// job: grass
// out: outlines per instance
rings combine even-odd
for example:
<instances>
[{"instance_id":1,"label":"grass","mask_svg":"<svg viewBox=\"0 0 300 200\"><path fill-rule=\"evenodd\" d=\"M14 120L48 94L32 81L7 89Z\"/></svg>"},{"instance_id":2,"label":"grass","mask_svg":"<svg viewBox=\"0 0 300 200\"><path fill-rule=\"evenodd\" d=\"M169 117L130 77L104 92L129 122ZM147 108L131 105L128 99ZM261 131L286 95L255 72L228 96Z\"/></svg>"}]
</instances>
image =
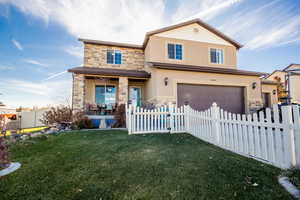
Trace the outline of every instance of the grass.
<instances>
[{"instance_id":1,"label":"grass","mask_svg":"<svg viewBox=\"0 0 300 200\"><path fill-rule=\"evenodd\" d=\"M123 131L91 131L87 132L72 132L46 138L34 138L25 142L14 145L11 149L14 161L22 162L22 167L13 173L0 179L0 199L57 200L69 199L73 200L102 199L220 199L292 199L277 182L277 177L280 173L279 169L223 150L186 134L165 134L129 135Z\"/></svg>"}]
</instances>

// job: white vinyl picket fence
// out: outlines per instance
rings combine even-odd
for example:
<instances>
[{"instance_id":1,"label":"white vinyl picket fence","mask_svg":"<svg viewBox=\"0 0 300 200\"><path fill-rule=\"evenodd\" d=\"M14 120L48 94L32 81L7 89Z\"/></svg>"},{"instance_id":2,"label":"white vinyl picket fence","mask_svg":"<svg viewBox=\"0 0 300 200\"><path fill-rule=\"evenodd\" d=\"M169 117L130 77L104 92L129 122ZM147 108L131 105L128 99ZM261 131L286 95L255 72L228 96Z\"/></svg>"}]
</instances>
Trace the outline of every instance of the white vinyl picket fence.
<instances>
[{"instance_id":1,"label":"white vinyl picket fence","mask_svg":"<svg viewBox=\"0 0 300 200\"><path fill-rule=\"evenodd\" d=\"M127 119L129 134L146 133L156 133L154 132L160 133L169 132L173 133L186 132L184 120L184 112L183 107L179 108L172 106L164 106L149 110L138 107L131 107L131 105L127 111ZM132 114L128 118L128 113Z\"/></svg>"},{"instance_id":2,"label":"white vinyl picket fence","mask_svg":"<svg viewBox=\"0 0 300 200\"><path fill-rule=\"evenodd\" d=\"M173 133L186 132L198 138L233 152L265 162L281 168L288 168L292 166L300 165L300 123L299 106L281 106L281 116L278 106L274 105L272 109L266 109L266 112L260 112L259 114L245 115L235 114L222 110L215 103L208 110L202 111L197 111L188 106L177 108L171 105L158 108L151 110L146 110L142 108L129 106L127 110L127 122L129 134L150 133L159 133L168 132Z\"/></svg>"}]
</instances>

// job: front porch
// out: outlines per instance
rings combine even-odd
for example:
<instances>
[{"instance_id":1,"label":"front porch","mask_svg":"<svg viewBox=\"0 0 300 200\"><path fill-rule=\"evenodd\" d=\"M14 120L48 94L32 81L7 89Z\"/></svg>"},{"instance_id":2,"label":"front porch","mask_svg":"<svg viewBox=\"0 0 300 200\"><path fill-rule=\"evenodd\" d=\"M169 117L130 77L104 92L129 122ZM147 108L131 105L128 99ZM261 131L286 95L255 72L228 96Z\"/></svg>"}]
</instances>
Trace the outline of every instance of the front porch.
<instances>
[{"instance_id":1,"label":"front porch","mask_svg":"<svg viewBox=\"0 0 300 200\"><path fill-rule=\"evenodd\" d=\"M92 121L95 126L103 128L109 127L113 124L114 116L119 105L130 103L139 107L145 99L145 84L151 75L144 71L129 70L111 69L101 68L81 67L79 68L74 68L68 71L73 72L73 96L72 103L73 111L78 112L84 112Z\"/></svg>"}]
</instances>

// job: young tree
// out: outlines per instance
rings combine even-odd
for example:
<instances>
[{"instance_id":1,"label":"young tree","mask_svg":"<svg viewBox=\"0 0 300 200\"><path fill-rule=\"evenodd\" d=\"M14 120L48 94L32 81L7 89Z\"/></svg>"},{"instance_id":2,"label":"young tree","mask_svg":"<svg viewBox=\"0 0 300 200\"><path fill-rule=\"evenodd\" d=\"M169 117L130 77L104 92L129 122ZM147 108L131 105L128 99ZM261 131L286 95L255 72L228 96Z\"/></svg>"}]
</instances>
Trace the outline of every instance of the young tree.
<instances>
[{"instance_id":1,"label":"young tree","mask_svg":"<svg viewBox=\"0 0 300 200\"><path fill-rule=\"evenodd\" d=\"M274 77L274 80L277 81L277 87L278 101L281 102L282 102L282 99L288 96L287 95L287 94L284 84L279 76Z\"/></svg>"}]
</instances>

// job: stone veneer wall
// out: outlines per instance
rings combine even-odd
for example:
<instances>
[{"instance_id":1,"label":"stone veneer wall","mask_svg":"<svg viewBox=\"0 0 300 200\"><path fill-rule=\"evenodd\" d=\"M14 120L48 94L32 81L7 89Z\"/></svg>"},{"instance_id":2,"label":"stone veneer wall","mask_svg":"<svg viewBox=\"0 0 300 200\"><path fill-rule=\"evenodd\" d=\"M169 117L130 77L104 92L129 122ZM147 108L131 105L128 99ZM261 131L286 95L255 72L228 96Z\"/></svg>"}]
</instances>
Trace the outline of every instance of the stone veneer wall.
<instances>
[{"instance_id":1,"label":"stone veneer wall","mask_svg":"<svg viewBox=\"0 0 300 200\"><path fill-rule=\"evenodd\" d=\"M139 70L144 69L144 50L140 49L131 48L117 47L103 45L86 43L84 46L84 66L89 67L97 67L110 68L114 68L119 67L123 69L128 69ZM108 49L111 50L120 50L122 53L122 64L118 65L112 64L107 64L106 61L106 54Z\"/></svg>"},{"instance_id":2,"label":"stone veneer wall","mask_svg":"<svg viewBox=\"0 0 300 200\"><path fill-rule=\"evenodd\" d=\"M82 111L84 110L84 106L85 88L85 79L84 75L80 74L73 74L73 86L72 103L72 107L74 112Z\"/></svg>"},{"instance_id":3,"label":"stone veneer wall","mask_svg":"<svg viewBox=\"0 0 300 200\"><path fill-rule=\"evenodd\" d=\"M126 77L119 77L118 98L118 103L121 104L126 104L128 101L128 78Z\"/></svg>"}]
</instances>

